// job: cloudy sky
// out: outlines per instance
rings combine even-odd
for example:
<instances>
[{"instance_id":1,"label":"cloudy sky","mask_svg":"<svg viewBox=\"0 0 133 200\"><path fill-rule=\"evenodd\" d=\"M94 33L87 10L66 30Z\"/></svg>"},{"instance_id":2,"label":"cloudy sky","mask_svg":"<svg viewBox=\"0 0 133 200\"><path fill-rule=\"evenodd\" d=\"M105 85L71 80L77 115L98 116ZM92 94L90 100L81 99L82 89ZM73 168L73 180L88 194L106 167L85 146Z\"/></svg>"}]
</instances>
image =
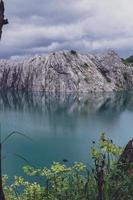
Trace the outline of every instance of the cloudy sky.
<instances>
[{"instance_id":1,"label":"cloudy sky","mask_svg":"<svg viewBox=\"0 0 133 200\"><path fill-rule=\"evenodd\" d=\"M2 40L0 43L0 57L13 57L30 55L35 54L46 54L53 51L64 49L73 49L85 52L102 51L108 49L114 49L122 56L127 56L133 53L133 0L26 0L5 0L6 13L6 17L8 17L10 24L4 27Z\"/></svg>"}]
</instances>

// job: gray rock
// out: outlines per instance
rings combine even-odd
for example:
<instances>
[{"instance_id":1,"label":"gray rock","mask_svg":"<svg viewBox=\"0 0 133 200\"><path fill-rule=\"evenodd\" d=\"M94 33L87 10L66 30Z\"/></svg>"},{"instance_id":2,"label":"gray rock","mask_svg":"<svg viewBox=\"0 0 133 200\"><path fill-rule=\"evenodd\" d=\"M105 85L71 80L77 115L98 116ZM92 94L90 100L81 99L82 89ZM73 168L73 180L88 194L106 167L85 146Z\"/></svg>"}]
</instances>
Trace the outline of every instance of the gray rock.
<instances>
[{"instance_id":1,"label":"gray rock","mask_svg":"<svg viewBox=\"0 0 133 200\"><path fill-rule=\"evenodd\" d=\"M95 92L112 91L129 90L133 88L133 68L127 66L123 64L119 56L113 51L109 51L105 53L97 54L80 54L74 51L60 51L58 52L52 53L46 56L34 56L34 57L16 61L12 60L0 60L0 89L10 89L19 90L34 91L67 92Z\"/></svg>"},{"instance_id":2,"label":"gray rock","mask_svg":"<svg viewBox=\"0 0 133 200\"><path fill-rule=\"evenodd\" d=\"M133 174L133 165L132 167L133 161L133 139L129 141L124 150L121 156L120 157L118 164L118 166L122 168L123 169L129 170L128 172L132 174Z\"/></svg>"}]
</instances>

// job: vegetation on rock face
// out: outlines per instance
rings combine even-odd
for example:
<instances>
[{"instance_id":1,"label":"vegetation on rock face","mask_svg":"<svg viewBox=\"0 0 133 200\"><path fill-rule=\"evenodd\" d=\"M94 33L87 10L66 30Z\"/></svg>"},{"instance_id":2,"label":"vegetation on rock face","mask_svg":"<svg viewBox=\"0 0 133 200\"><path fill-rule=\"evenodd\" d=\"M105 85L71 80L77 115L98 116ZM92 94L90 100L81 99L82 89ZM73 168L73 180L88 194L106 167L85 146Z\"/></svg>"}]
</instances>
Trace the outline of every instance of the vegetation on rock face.
<instances>
[{"instance_id":1,"label":"vegetation on rock face","mask_svg":"<svg viewBox=\"0 0 133 200\"><path fill-rule=\"evenodd\" d=\"M72 53L70 54L77 55L77 52L74 50L69 51Z\"/></svg>"},{"instance_id":2,"label":"vegetation on rock face","mask_svg":"<svg viewBox=\"0 0 133 200\"><path fill-rule=\"evenodd\" d=\"M76 163L72 166L68 167L62 164L54 162L50 169L46 168L40 169L35 169L29 166L24 167L24 170L27 175L35 177L41 177L45 182L42 184L35 182L31 182L27 181L22 177L14 177L14 183L8 186L7 181L7 176L3 177L4 186L4 190L7 200L70 200L127 200L132 200L133 188L133 174L120 168L118 163L119 157L122 153L123 149L117 146L110 140L105 138L103 133L97 146L94 140L92 148L92 158L94 162L93 166L91 167L86 166L82 163Z\"/></svg>"},{"instance_id":3,"label":"vegetation on rock face","mask_svg":"<svg viewBox=\"0 0 133 200\"><path fill-rule=\"evenodd\" d=\"M123 63L127 65L133 66L133 55L131 56L127 57L129 58L124 59L122 58Z\"/></svg>"}]
</instances>

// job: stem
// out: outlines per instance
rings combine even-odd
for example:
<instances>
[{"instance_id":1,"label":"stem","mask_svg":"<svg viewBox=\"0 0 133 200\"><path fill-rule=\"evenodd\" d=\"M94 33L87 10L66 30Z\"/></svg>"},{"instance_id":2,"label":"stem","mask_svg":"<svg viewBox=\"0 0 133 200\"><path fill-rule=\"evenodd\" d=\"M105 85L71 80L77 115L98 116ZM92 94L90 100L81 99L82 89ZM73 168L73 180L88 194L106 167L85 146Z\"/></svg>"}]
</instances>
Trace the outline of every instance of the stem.
<instances>
[{"instance_id":1,"label":"stem","mask_svg":"<svg viewBox=\"0 0 133 200\"><path fill-rule=\"evenodd\" d=\"M1 137L1 125L0 128L0 200L5 200L4 192L3 191L2 178L2 150Z\"/></svg>"}]
</instances>

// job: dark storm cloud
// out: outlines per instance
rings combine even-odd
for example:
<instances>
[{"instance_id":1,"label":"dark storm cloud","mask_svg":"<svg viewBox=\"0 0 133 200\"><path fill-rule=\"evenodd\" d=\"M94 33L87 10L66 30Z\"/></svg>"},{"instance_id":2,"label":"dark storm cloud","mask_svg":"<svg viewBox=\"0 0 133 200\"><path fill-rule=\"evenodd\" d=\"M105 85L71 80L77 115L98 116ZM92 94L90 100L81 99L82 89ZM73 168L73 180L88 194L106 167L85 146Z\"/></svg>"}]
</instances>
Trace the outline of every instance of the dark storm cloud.
<instances>
[{"instance_id":1,"label":"dark storm cloud","mask_svg":"<svg viewBox=\"0 0 133 200\"><path fill-rule=\"evenodd\" d=\"M127 55L129 51L132 54L133 44L133 23L131 19L133 14L132 15L133 0L99 0L101 1L93 0L26 0L28 1L20 0L5 0L6 12L7 17L9 18L10 24L4 28L3 39L2 37L1 46L0 57L10 57L46 53L57 50L66 49L76 49L84 52L99 51L111 48L115 49L123 55Z\"/></svg>"}]
</instances>

